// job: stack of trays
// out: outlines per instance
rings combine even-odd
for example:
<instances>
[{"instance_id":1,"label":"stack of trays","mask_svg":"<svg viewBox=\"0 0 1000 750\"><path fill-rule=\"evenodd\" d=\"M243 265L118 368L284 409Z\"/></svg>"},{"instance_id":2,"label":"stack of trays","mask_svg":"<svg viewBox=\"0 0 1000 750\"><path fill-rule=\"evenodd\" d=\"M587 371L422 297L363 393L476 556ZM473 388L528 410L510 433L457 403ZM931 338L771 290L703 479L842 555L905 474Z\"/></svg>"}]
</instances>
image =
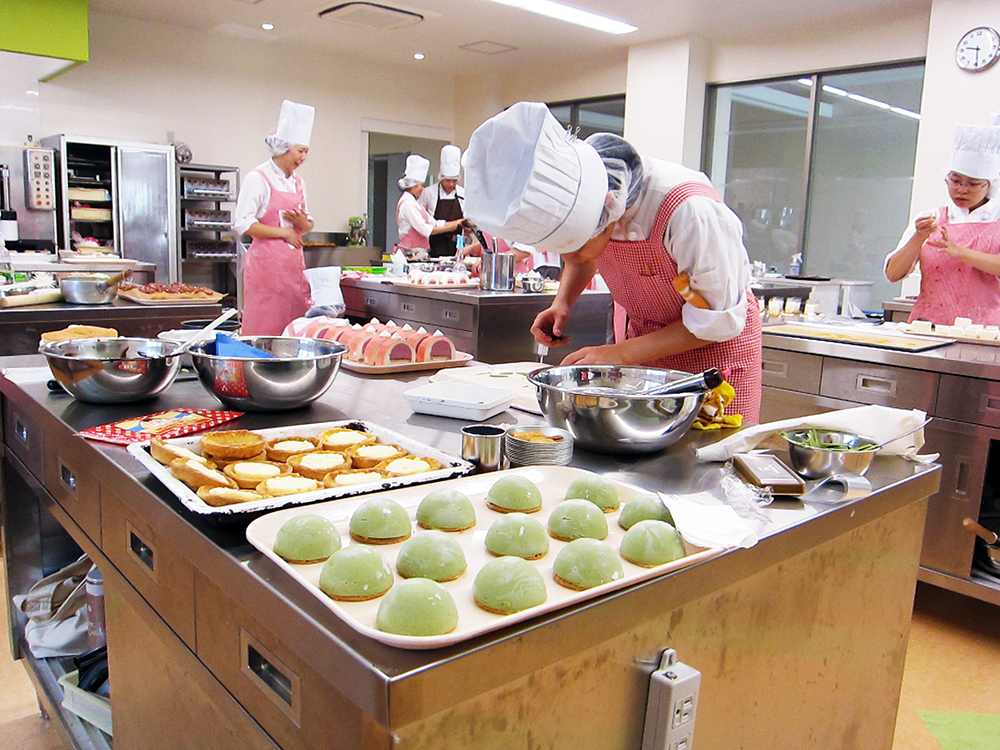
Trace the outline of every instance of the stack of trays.
<instances>
[{"instance_id":1,"label":"stack of trays","mask_svg":"<svg viewBox=\"0 0 1000 750\"><path fill-rule=\"evenodd\" d=\"M570 462L573 452L573 439L570 433L561 429L544 425L529 425L510 428L505 437L505 454L511 466L546 465L565 465Z\"/></svg>"}]
</instances>

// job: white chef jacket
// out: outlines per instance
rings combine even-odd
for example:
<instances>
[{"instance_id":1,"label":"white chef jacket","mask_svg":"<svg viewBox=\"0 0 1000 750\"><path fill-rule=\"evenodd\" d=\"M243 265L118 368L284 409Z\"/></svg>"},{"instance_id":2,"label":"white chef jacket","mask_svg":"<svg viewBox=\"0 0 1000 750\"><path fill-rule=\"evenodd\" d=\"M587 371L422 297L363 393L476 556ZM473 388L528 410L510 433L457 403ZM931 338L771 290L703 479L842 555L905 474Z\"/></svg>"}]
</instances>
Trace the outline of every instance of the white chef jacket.
<instances>
[{"instance_id":1,"label":"white chef jacket","mask_svg":"<svg viewBox=\"0 0 1000 750\"><path fill-rule=\"evenodd\" d=\"M1000 200L991 200L971 212L967 209L958 206L949 199L947 204L948 216L948 222L952 224L977 223L993 223L1000 220ZM896 248L886 256L883 266L884 272L890 259L906 245L916 232L915 223L917 219L932 216L936 218L940 215L940 208L934 208L922 212L912 218L902 236ZM904 276L908 276L919 266L919 254Z\"/></svg>"},{"instance_id":2,"label":"white chef jacket","mask_svg":"<svg viewBox=\"0 0 1000 750\"><path fill-rule=\"evenodd\" d=\"M440 182L433 185L426 187L422 192L418 202L425 207L433 218L439 197ZM462 213L464 217L464 187L461 185L456 185L456 189L451 192L442 192L441 200L458 199Z\"/></svg>"},{"instance_id":3,"label":"white chef jacket","mask_svg":"<svg viewBox=\"0 0 1000 750\"><path fill-rule=\"evenodd\" d=\"M445 220L434 220L432 210L430 213L430 222L426 221L421 214L417 199L409 191L403 191L397 205L396 212L399 238L403 238L412 228L425 237L429 237L436 226L441 226L445 224ZM424 193L428 192L428 188L425 188Z\"/></svg>"},{"instance_id":4,"label":"white chef jacket","mask_svg":"<svg viewBox=\"0 0 1000 750\"><path fill-rule=\"evenodd\" d=\"M702 296L712 309L702 309L686 303L682 309L682 322L685 328L698 338L709 341L727 341L741 334L746 322L747 306L746 292L752 281L750 260L742 239L744 226L738 216L724 204L707 196L694 195L681 203L672 214L662 241L680 272L689 274L691 288ZM657 212L670 189L683 182L711 183L704 174L674 163L643 156L644 192L616 224L612 236L615 240L640 241L649 239Z\"/></svg>"},{"instance_id":5,"label":"white chef jacket","mask_svg":"<svg viewBox=\"0 0 1000 750\"><path fill-rule=\"evenodd\" d=\"M267 181L255 170L263 170L276 188L283 192L296 192L294 173L290 176L286 176L284 171L271 158L250 172L243 178L238 197L233 227L238 234L246 234L247 230L264 215L270 200L271 188ZM305 182L303 179L303 206L307 211Z\"/></svg>"}]
</instances>

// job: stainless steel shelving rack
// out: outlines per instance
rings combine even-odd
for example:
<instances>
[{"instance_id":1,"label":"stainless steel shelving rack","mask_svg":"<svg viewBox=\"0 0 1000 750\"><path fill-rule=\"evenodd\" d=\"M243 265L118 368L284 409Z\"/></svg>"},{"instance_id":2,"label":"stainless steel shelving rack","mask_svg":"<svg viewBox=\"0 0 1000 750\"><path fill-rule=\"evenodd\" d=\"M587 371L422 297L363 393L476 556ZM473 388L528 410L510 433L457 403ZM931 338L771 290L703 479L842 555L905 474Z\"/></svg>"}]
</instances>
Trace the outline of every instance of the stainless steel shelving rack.
<instances>
[{"instance_id":1,"label":"stainless steel shelving rack","mask_svg":"<svg viewBox=\"0 0 1000 750\"><path fill-rule=\"evenodd\" d=\"M182 266L182 278L184 282L208 287L237 296L240 276L238 268L238 239L232 228L233 213L239 189L240 171L238 167L188 163L177 165L178 193L178 216Z\"/></svg>"}]
</instances>

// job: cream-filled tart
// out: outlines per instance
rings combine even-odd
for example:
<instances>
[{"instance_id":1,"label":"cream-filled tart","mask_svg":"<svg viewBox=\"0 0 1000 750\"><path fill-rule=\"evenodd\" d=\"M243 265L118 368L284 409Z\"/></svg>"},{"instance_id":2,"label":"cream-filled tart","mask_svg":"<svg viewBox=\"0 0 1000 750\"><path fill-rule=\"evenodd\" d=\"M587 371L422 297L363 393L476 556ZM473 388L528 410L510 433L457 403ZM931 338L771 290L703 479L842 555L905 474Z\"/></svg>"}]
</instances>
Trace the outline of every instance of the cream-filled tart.
<instances>
[{"instance_id":1,"label":"cream-filled tart","mask_svg":"<svg viewBox=\"0 0 1000 750\"><path fill-rule=\"evenodd\" d=\"M407 456L407 451L397 445L380 443L354 445L346 450L345 454L351 457L354 467L360 469L372 468L383 462Z\"/></svg>"},{"instance_id":2,"label":"cream-filled tart","mask_svg":"<svg viewBox=\"0 0 1000 750\"><path fill-rule=\"evenodd\" d=\"M337 471L327 474L323 479L323 483L326 487L335 488L380 481L387 478L385 473L373 468L374 469L353 469L345 471Z\"/></svg>"},{"instance_id":3,"label":"cream-filled tart","mask_svg":"<svg viewBox=\"0 0 1000 750\"><path fill-rule=\"evenodd\" d=\"M347 471L353 468L352 458L344 452L317 450L311 452L293 455L286 461L292 471L300 475L321 481L329 474L338 472Z\"/></svg>"},{"instance_id":4,"label":"cream-filled tart","mask_svg":"<svg viewBox=\"0 0 1000 750\"><path fill-rule=\"evenodd\" d=\"M321 488L322 484L315 479L288 474L287 475L272 477L264 480L256 487L256 491L266 497L277 497L298 494L313 491Z\"/></svg>"},{"instance_id":5,"label":"cream-filled tart","mask_svg":"<svg viewBox=\"0 0 1000 750\"><path fill-rule=\"evenodd\" d=\"M269 460L281 463L286 462L293 456L319 450L319 439L315 437L292 436L273 439L267 442L265 446L265 452Z\"/></svg>"},{"instance_id":6,"label":"cream-filled tart","mask_svg":"<svg viewBox=\"0 0 1000 750\"><path fill-rule=\"evenodd\" d=\"M253 489L266 479L291 474L291 469L286 464L267 461L238 461L226 465L223 469L223 473L237 484L241 489Z\"/></svg>"},{"instance_id":7,"label":"cream-filled tart","mask_svg":"<svg viewBox=\"0 0 1000 750\"><path fill-rule=\"evenodd\" d=\"M388 476L404 476L431 471L441 468L440 462L432 458L412 456L408 456L383 461L377 464L375 468L382 471Z\"/></svg>"},{"instance_id":8,"label":"cream-filled tart","mask_svg":"<svg viewBox=\"0 0 1000 750\"><path fill-rule=\"evenodd\" d=\"M347 428L335 428L322 432L319 436L321 450L344 451L353 446L364 444L371 444L377 441L376 437L368 433Z\"/></svg>"}]
</instances>

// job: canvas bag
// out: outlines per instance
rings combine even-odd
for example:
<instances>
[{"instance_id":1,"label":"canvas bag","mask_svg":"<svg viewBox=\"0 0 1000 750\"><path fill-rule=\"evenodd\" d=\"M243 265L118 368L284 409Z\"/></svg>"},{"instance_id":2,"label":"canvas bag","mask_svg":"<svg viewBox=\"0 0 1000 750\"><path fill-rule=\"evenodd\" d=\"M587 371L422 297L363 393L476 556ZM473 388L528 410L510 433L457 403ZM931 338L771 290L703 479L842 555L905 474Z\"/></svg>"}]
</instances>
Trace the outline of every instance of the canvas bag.
<instances>
[{"instance_id":1,"label":"canvas bag","mask_svg":"<svg viewBox=\"0 0 1000 750\"><path fill-rule=\"evenodd\" d=\"M79 655L89 650L85 581L92 564L85 553L76 561L44 578L33 586L27 594L13 597L14 604L29 618L25 628L25 637L32 654L37 658Z\"/></svg>"}]
</instances>

